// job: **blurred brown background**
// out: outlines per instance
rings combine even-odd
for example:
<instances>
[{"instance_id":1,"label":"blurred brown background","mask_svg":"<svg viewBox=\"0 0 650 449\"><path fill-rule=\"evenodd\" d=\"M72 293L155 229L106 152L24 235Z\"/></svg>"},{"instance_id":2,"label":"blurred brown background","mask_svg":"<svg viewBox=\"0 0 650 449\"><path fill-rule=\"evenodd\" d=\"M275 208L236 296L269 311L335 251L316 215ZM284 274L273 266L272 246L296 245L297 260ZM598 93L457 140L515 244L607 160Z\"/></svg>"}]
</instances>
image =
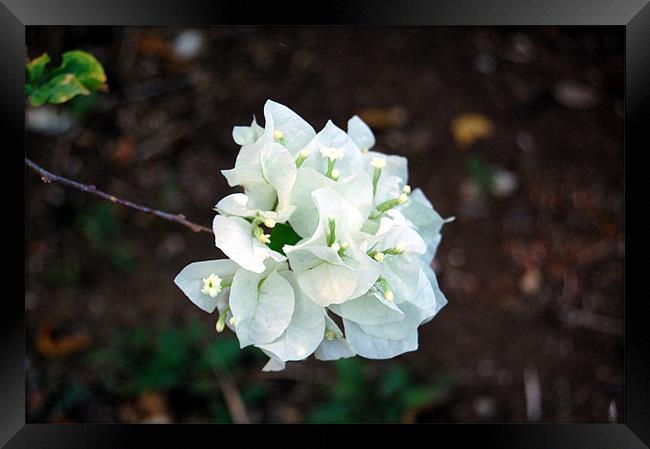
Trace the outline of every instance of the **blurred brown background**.
<instances>
[{"instance_id":1,"label":"blurred brown background","mask_svg":"<svg viewBox=\"0 0 650 449\"><path fill-rule=\"evenodd\" d=\"M267 97L291 107L319 130L329 118L342 128L351 115L360 114L376 132L379 150L409 157L410 185L424 190L442 216L457 216L445 229L434 267L450 304L420 330L420 349L389 361L346 360L335 364L316 361L289 364L285 373L261 373L265 358L257 350L239 350L232 334L215 334L216 315L207 315L191 304L173 284L173 278L188 262L223 257L208 234L195 234L180 226L107 203L83 193L40 181L33 173L27 172L27 404L29 421L212 422L314 422L623 421L623 289L624 267L623 202L623 31L619 28L481 28L284 28L220 27L199 29L80 27L27 27L27 56L49 52L56 66L62 52L79 48L93 53L105 67L111 92L78 98L61 107L27 108L27 156L55 172L140 203L187 216L209 226L216 201L231 191L219 170L233 167L238 148L231 138L232 126L249 123L253 113L260 119Z\"/></svg>"}]
</instances>

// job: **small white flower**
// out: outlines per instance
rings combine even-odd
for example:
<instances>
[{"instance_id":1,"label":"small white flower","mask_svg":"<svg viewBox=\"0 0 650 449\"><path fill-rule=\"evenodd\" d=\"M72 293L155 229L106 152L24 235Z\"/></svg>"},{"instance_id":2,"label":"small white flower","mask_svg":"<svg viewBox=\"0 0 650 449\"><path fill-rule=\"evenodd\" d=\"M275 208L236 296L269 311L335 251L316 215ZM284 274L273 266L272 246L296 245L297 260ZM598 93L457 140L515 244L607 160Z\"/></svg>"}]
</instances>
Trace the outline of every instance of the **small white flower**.
<instances>
[{"instance_id":1,"label":"small white flower","mask_svg":"<svg viewBox=\"0 0 650 449\"><path fill-rule=\"evenodd\" d=\"M373 157L371 160L370 164L374 167L378 169L383 169L386 165L386 160L383 158L377 157Z\"/></svg>"},{"instance_id":2,"label":"small white flower","mask_svg":"<svg viewBox=\"0 0 650 449\"><path fill-rule=\"evenodd\" d=\"M337 148L325 146L323 146L320 150L321 155L325 158L327 158L333 161L343 158L344 154L344 150L341 148Z\"/></svg>"},{"instance_id":3,"label":"small white flower","mask_svg":"<svg viewBox=\"0 0 650 449\"><path fill-rule=\"evenodd\" d=\"M203 287L201 290L202 293L211 297L214 298L220 293L222 289L221 284L222 280L216 273L212 273L207 277L202 279L203 283Z\"/></svg>"}]
</instances>

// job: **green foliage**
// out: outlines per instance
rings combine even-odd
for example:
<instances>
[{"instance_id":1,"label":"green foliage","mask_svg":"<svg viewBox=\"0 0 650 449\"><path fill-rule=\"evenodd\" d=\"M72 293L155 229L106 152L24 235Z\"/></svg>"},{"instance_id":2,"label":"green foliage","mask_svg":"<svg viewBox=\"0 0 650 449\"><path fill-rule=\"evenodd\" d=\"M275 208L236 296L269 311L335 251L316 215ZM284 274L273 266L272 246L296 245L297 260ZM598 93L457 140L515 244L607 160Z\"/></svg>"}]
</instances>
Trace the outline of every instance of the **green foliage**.
<instances>
[{"instance_id":1,"label":"green foliage","mask_svg":"<svg viewBox=\"0 0 650 449\"><path fill-rule=\"evenodd\" d=\"M29 98L31 106L40 106L46 103L58 104L66 102L79 95L88 96L94 91L106 89L106 75L102 66L93 55L79 50L67 51L62 56L62 61L59 67L48 70L47 66L50 61L49 55L45 53L26 64L26 75L27 83L25 87L26 94Z\"/></svg>"},{"instance_id":2,"label":"green foliage","mask_svg":"<svg viewBox=\"0 0 650 449\"><path fill-rule=\"evenodd\" d=\"M149 391L164 391L179 390L187 393L206 408L205 412L216 422L232 422L221 396L221 391L215 374L221 371L236 372L245 360L251 354L249 350L241 350L235 337L221 336L205 341L205 327L197 322L185 325L168 327L155 332L146 327L142 326L127 332L115 333L106 346L91 351L86 361L98 376L101 386L111 394L132 398ZM260 384L248 384L242 390L242 398L247 403L260 403L266 398L266 392Z\"/></svg>"},{"instance_id":3,"label":"green foliage","mask_svg":"<svg viewBox=\"0 0 650 449\"><path fill-rule=\"evenodd\" d=\"M408 411L425 406L432 407L445 401L450 391L451 385L448 379L443 378L432 384L423 384L415 382L411 373L401 365L394 364L387 370L377 376L371 375L363 361L354 358L340 360L336 363L337 377L326 401L313 409L307 418L307 422L332 423L357 422L396 422L401 420Z\"/></svg>"},{"instance_id":4,"label":"green foliage","mask_svg":"<svg viewBox=\"0 0 650 449\"><path fill-rule=\"evenodd\" d=\"M271 233L270 239L271 241L268 246L273 250L284 254L282 249L285 244L290 245L295 245L301 238L290 225L281 223L277 223L273 229Z\"/></svg>"}]
</instances>

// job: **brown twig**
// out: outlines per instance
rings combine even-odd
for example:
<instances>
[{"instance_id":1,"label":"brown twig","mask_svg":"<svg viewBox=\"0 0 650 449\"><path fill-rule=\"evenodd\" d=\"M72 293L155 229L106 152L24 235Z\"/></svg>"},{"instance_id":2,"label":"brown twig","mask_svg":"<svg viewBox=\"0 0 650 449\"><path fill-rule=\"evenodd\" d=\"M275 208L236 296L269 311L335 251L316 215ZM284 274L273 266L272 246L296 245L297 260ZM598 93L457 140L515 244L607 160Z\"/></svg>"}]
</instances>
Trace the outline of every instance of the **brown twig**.
<instances>
[{"instance_id":1,"label":"brown twig","mask_svg":"<svg viewBox=\"0 0 650 449\"><path fill-rule=\"evenodd\" d=\"M93 185L89 185L78 182L52 173L25 157L25 162L28 167L40 175L44 183L55 182L84 192L89 193L116 204L118 204L170 221L180 224L189 228L195 232L200 232L213 233L212 229L187 220L183 214L174 214L143 206L107 193L99 190Z\"/></svg>"}]
</instances>

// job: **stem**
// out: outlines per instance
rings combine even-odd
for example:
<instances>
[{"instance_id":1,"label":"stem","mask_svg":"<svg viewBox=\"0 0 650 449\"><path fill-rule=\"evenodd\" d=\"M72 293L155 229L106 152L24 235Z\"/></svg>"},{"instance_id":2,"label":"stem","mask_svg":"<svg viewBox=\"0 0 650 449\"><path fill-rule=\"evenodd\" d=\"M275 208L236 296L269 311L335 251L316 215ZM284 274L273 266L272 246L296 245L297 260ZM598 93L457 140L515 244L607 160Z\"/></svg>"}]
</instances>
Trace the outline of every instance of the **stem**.
<instances>
[{"instance_id":1,"label":"stem","mask_svg":"<svg viewBox=\"0 0 650 449\"><path fill-rule=\"evenodd\" d=\"M78 182L52 173L25 157L25 164L31 169L40 175L43 182L47 183L54 182L88 193L92 194L108 201L140 211L170 221L180 224L189 228L195 232L200 232L213 233L212 229L187 220L183 214L174 214L143 206L96 189L95 185L89 185Z\"/></svg>"}]
</instances>

